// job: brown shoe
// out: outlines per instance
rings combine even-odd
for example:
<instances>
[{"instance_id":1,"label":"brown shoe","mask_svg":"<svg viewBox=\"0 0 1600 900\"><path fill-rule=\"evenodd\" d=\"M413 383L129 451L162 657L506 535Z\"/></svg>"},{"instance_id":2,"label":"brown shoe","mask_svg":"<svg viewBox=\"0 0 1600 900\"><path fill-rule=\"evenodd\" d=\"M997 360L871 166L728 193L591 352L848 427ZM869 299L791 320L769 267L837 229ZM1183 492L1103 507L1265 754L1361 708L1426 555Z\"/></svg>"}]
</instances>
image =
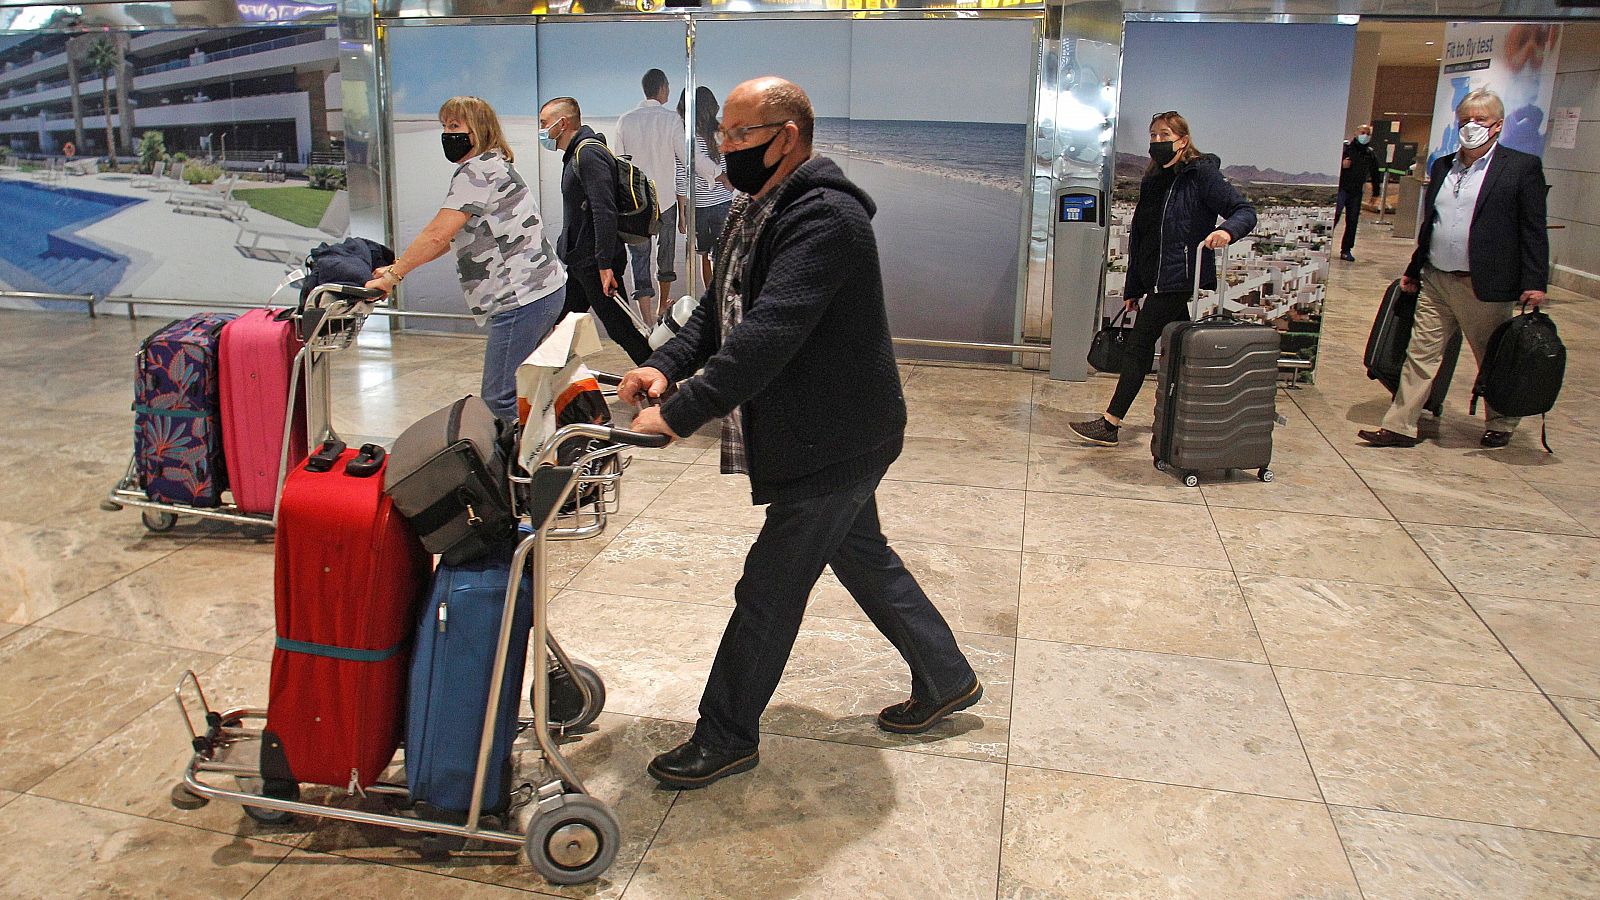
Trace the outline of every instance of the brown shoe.
<instances>
[{"instance_id":1,"label":"brown shoe","mask_svg":"<svg viewBox=\"0 0 1600 900\"><path fill-rule=\"evenodd\" d=\"M1486 430L1479 443L1482 447L1490 449L1498 449L1508 446L1513 436L1512 432Z\"/></svg>"},{"instance_id":2,"label":"brown shoe","mask_svg":"<svg viewBox=\"0 0 1600 900\"><path fill-rule=\"evenodd\" d=\"M1375 430L1362 430L1358 432L1358 437L1370 445L1382 447L1397 447L1404 448L1413 447L1419 443L1419 439L1396 433L1383 428Z\"/></svg>"}]
</instances>

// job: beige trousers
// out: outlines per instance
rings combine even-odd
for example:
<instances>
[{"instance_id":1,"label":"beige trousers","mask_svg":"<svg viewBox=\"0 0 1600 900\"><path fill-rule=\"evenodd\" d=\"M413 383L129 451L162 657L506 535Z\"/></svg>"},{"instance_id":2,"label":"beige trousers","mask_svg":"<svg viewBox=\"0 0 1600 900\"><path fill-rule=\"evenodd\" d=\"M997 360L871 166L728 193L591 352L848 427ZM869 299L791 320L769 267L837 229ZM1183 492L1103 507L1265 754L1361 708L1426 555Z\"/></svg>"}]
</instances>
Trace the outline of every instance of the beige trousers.
<instances>
[{"instance_id":1,"label":"beige trousers","mask_svg":"<svg viewBox=\"0 0 1600 900\"><path fill-rule=\"evenodd\" d=\"M1470 276L1447 273L1426 266L1423 271L1414 324L1398 388L1381 426L1391 432L1415 438L1418 433L1418 422L1441 364L1445 346L1459 328L1481 367L1490 337L1498 327L1512 316L1514 304L1510 302L1483 302L1474 294ZM1513 432L1520 419L1502 416L1485 404L1487 430Z\"/></svg>"}]
</instances>

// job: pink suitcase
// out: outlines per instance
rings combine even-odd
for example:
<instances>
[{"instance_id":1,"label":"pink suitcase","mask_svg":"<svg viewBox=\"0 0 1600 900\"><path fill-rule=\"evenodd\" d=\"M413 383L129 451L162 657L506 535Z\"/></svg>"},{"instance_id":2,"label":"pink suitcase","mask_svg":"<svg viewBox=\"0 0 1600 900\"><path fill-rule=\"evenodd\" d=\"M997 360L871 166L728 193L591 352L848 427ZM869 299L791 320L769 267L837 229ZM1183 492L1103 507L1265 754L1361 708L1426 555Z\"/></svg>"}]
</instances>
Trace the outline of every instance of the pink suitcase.
<instances>
[{"instance_id":1,"label":"pink suitcase","mask_svg":"<svg viewBox=\"0 0 1600 900\"><path fill-rule=\"evenodd\" d=\"M235 504L242 512L271 514L275 503L281 445L292 367L301 343L294 330L289 310L268 309L250 310L222 328L220 348L221 400L224 452ZM288 465L290 471L307 455L304 385L299 387Z\"/></svg>"}]
</instances>

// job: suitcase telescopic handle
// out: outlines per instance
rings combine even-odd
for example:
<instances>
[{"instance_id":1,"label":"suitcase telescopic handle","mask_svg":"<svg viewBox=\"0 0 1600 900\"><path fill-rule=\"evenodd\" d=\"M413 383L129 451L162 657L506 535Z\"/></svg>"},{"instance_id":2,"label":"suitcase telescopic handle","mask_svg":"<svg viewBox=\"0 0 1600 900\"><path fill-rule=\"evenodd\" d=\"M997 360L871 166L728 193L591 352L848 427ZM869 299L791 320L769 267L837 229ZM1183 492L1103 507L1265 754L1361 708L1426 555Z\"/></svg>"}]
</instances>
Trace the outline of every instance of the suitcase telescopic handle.
<instances>
[{"instance_id":1,"label":"suitcase telescopic handle","mask_svg":"<svg viewBox=\"0 0 1600 900\"><path fill-rule=\"evenodd\" d=\"M1226 300L1227 283L1226 275L1227 271L1228 245L1216 249L1218 287L1217 291L1219 311L1226 312L1223 300ZM1194 279L1191 301L1191 306L1198 305L1202 267L1201 261L1203 254L1207 248L1204 239L1198 244L1195 262Z\"/></svg>"}]
</instances>

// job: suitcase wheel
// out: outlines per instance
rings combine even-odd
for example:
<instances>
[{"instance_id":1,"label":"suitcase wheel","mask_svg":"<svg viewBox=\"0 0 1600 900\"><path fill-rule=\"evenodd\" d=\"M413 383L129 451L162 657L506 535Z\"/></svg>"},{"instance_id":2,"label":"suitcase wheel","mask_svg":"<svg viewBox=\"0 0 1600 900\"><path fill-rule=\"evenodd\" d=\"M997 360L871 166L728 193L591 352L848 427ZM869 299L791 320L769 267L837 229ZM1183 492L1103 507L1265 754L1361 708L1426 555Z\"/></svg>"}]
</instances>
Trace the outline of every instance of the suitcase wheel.
<instances>
[{"instance_id":1,"label":"suitcase wheel","mask_svg":"<svg viewBox=\"0 0 1600 900\"><path fill-rule=\"evenodd\" d=\"M1269 468L1263 467L1258 472L1258 477L1261 482L1268 483L1274 481L1274 474Z\"/></svg>"},{"instance_id":2,"label":"suitcase wheel","mask_svg":"<svg viewBox=\"0 0 1600 900\"><path fill-rule=\"evenodd\" d=\"M1184 486L1193 488L1199 486L1199 479L1197 474L1192 472L1182 474L1182 481Z\"/></svg>"},{"instance_id":3,"label":"suitcase wheel","mask_svg":"<svg viewBox=\"0 0 1600 900\"><path fill-rule=\"evenodd\" d=\"M529 823L525 838L525 849L529 862L542 877L555 884L579 884L593 880L606 871L615 859L620 843L620 828L615 816L606 805L585 794L563 794L561 805L538 812Z\"/></svg>"},{"instance_id":4,"label":"suitcase wheel","mask_svg":"<svg viewBox=\"0 0 1600 900\"><path fill-rule=\"evenodd\" d=\"M176 809L190 811L202 808L209 803L209 799L195 794L184 784L180 782L173 787L169 796L170 803Z\"/></svg>"},{"instance_id":5,"label":"suitcase wheel","mask_svg":"<svg viewBox=\"0 0 1600 900\"><path fill-rule=\"evenodd\" d=\"M300 794L298 783L270 779L262 782L259 792L261 796L294 801L298 801ZM292 821L294 817L293 813L244 805L244 811L247 816L258 823L265 825L281 825ZM249 779L239 778L240 788L249 792L256 792L252 786L258 779Z\"/></svg>"},{"instance_id":6,"label":"suitcase wheel","mask_svg":"<svg viewBox=\"0 0 1600 900\"><path fill-rule=\"evenodd\" d=\"M566 732L580 731L593 723L604 709L606 694L604 682L598 672L588 664L574 659L571 672L559 671L552 672L547 681L550 692L549 707L549 724ZM581 690L575 680L581 680L589 690L590 702L584 705ZM535 699L530 690L529 707L536 707Z\"/></svg>"},{"instance_id":7,"label":"suitcase wheel","mask_svg":"<svg viewBox=\"0 0 1600 900\"><path fill-rule=\"evenodd\" d=\"M1154 459L1154 467L1157 471L1166 472L1168 469L1168 465L1162 459Z\"/></svg>"},{"instance_id":8,"label":"suitcase wheel","mask_svg":"<svg viewBox=\"0 0 1600 900\"><path fill-rule=\"evenodd\" d=\"M177 522L177 516L173 513L162 511L146 510L141 513L142 522L149 531L157 533L167 532L173 529Z\"/></svg>"}]
</instances>

